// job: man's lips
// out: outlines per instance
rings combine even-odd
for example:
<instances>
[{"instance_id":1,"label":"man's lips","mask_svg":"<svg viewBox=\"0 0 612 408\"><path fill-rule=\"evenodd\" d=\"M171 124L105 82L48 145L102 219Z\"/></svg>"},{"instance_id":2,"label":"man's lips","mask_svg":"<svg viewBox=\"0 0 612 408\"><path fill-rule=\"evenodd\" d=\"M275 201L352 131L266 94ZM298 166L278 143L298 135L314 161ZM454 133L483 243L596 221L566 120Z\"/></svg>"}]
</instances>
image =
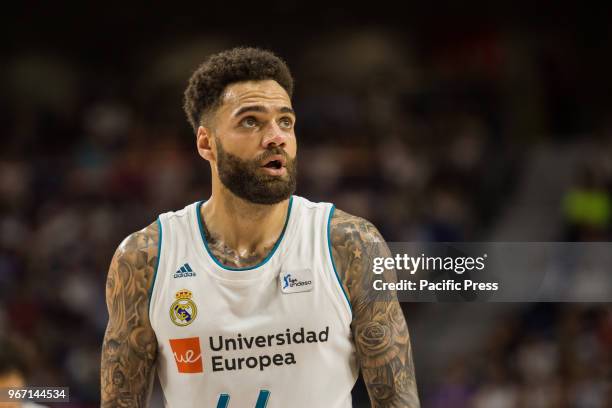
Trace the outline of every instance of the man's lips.
<instances>
[{"instance_id":1,"label":"man's lips","mask_svg":"<svg viewBox=\"0 0 612 408\"><path fill-rule=\"evenodd\" d=\"M284 155L277 154L268 157L262 161L262 170L266 173L273 176L283 176L287 174L287 170L286 167L287 161Z\"/></svg>"},{"instance_id":2,"label":"man's lips","mask_svg":"<svg viewBox=\"0 0 612 408\"><path fill-rule=\"evenodd\" d=\"M278 169L286 167L286 159L283 155L277 154L275 155L269 156L269 157L262 161L262 167L276 169Z\"/></svg>"},{"instance_id":3,"label":"man's lips","mask_svg":"<svg viewBox=\"0 0 612 408\"><path fill-rule=\"evenodd\" d=\"M262 167L261 169L266 173L273 176L283 176L287 174L287 170L286 167L275 168L271 167Z\"/></svg>"}]
</instances>

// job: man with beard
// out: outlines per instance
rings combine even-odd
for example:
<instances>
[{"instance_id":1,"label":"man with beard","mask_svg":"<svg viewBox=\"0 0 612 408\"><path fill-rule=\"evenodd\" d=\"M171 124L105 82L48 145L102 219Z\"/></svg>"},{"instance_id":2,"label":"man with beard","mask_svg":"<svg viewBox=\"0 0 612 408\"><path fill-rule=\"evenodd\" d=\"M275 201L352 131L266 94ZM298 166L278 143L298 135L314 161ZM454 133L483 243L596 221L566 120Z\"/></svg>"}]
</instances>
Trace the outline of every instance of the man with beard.
<instances>
[{"instance_id":1,"label":"man with beard","mask_svg":"<svg viewBox=\"0 0 612 408\"><path fill-rule=\"evenodd\" d=\"M185 94L185 110L196 135L198 153L211 165L212 193L208 200L194 203L179 211L161 214L156 222L124 239L111 261L106 288L109 320L102 351L101 392L103 407L146 407L156 366L167 407L259 407L351 407L351 392L360 368L374 407L419 407L408 330L395 295L373 291L373 279L394 280L394 270L378 276L371 273L372 258L391 255L381 235L370 222L335 209L331 203L314 203L293 194L296 187L296 160L295 113L291 104L293 80L285 63L269 51L251 48L237 48L211 56L193 73Z\"/></svg>"}]
</instances>

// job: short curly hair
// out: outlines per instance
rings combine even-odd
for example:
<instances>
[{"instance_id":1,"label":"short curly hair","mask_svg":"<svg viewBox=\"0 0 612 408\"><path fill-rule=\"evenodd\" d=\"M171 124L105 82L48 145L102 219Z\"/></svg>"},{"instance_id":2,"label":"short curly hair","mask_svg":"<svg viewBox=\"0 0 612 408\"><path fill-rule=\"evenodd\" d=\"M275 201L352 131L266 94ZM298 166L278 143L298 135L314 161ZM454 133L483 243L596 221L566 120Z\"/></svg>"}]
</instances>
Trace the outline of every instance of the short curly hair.
<instances>
[{"instance_id":1,"label":"short curly hair","mask_svg":"<svg viewBox=\"0 0 612 408\"><path fill-rule=\"evenodd\" d=\"M238 47L209 56L196 70L192 75L184 94L184 110L191 125L196 133L201 123L203 115L209 114L220 105L222 95L226 87L231 84L244 81L263 80L275 80L287 93L291 98L293 91L293 78L285 62L273 53L267 50L256 48Z\"/></svg>"}]
</instances>

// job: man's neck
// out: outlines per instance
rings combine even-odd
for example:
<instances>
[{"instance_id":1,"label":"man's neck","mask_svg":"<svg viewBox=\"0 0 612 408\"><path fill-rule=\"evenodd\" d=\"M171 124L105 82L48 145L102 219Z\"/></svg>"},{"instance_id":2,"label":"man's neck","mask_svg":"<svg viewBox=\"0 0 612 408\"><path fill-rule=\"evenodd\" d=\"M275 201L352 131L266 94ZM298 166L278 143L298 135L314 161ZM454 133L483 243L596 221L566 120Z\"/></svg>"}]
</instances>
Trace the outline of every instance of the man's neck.
<instances>
[{"instance_id":1,"label":"man's neck","mask_svg":"<svg viewBox=\"0 0 612 408\"><path fill-rule=\"evenodd\" d=\"M213 195L201 208L201 215L205 232L209 247L214 256L224 265L232 267L243 267L252 266L258 263L266 257L280 236L285 225L288 209L289 199L285 200L277 204L271 205L254 204L240 198L226 190Z\"/></svg>"}]
</instances>

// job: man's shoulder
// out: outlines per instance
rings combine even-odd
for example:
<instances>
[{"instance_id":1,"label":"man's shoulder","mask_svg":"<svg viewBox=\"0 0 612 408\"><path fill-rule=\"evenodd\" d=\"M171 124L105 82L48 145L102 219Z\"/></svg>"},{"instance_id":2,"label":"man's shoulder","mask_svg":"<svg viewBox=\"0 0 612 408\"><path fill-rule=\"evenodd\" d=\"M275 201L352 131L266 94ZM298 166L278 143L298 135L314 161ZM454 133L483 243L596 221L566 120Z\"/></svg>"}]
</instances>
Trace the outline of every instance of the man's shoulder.
<instances>
[{"instance_id":1,"label":"man's shoulder","mask_svg":"<svg viewBox=\"0 0 612 408\"><path fill-rule=\"evenodd\" d=\"M353 215L339 209L335 209L330 222L330 241L332 252L332 256L340 277L351 295L353 296L355 289L351 289L351 280L355 280L362 276L368 276L366 272L369 267L369 254L378 253L386 246L384 239L376 227L369 221L361 217Z\"/></svg>"},{"instance_id":2,"label":"man's shoulder","mask_svg":"<svg viewBox=\"0 0 612 408\"><path fill-rule=\"evenodd\" d=\"M156 221L140 230L129 234L121 243L117 248L111 262L109 270L108 281L112 284L116 284L117 289L121 287L120 283L133 282L139 282L138 285L146 288L150 287L157 265L160 238L159 223Z\"/></svg>"},{"instance_id":3,"label":"man's shoulder","mask_svg":"<svg viewBox=\"0 0 612 408\"><path fill-rule=\"evenodd\" d=\"M372 290L372 280L376 275L372 274L372 262L375 258L388 256L389 250L382 236L376 227L368 220L337 209L333 214L330 226L330 241L334 265L344 287L349 296L354 312L361 310L368 304L363 302L371 298L369 294Z\"/></svg>"},{"instance_id":4,"label":"man's shoulder","mask_svg":"<svg viewBox=\"0 0 612 408\"><path fill-rule=\"evenodd\" d=\"M368 220L336 208L330 220L330 236L332 245L340 244L348 240L355 240L361 243L380 243L385 241L376 227Z\"/></svg>"},{"instance_id":5,"label":"man's shoulder","mask_svg":"<svg viewBox=\"0 0 612 408\"><path fill-rule=\"evenodd\" d=\"M139 252L156 253L158 249L160 231L159 227L159 223L157 220L142 229L132 233L125 237L118 247L114 257L128 256Z\"/></svg>"},{"instance_id":6,"label":"man's shoulder","mask_svg":"<svg viewBox=\"0 0 612 408\"><path fill-rule=\"evenodd\" d=\"M148 299L157 268L158 258L159 227L156 221L146 227L127 236L118 247L111 261L106 282L106 298L111 322L120 322L130 315L126 312L128 308L139 316L138 322L148 322ZM130 324L137 324L136 320ZM148 323L144 323L148 327Z\"/></svg>"},{"instance_id":7,"label":"man's shoulder","mask_svg":"<svg viewBox=\"0 0 612 408\"><path fill-rule=\"evenodd\" d=\"M158 219L163 217L167 219L176 218L180 218L192 215L195 213L196 209L200 208L204 203L203 199L198 201L192 202L187 204L182 208L176 209L172 209L162 213L159 215Z\"/></svg>"}]
</instances>

